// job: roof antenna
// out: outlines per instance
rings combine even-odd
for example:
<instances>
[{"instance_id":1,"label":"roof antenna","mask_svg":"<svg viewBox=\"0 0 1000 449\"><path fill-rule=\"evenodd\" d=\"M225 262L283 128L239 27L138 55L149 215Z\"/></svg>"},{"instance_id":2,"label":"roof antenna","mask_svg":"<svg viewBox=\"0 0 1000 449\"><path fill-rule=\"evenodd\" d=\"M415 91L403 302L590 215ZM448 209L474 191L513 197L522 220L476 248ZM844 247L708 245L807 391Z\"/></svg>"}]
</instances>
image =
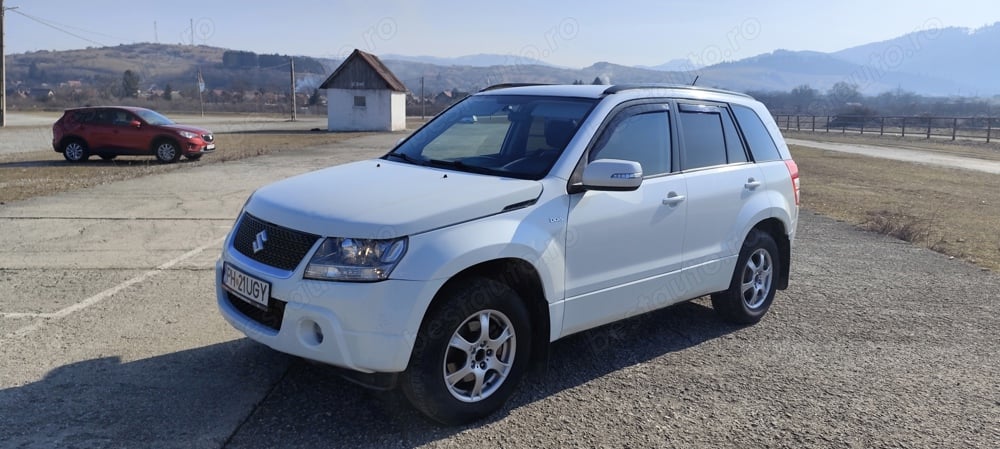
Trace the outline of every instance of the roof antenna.
<instances>
[{"instance_id":1,"label":"roof antenna","mask_svg":"<svg viewBox=\"0 0 1000 449\"><path fill-rule=\"evenodd\" d=\"M691 86L695 86L695 85L700 77L700 75L696 75L696 76L693 81L692 80Z\"/></svg>"}]
</instances>

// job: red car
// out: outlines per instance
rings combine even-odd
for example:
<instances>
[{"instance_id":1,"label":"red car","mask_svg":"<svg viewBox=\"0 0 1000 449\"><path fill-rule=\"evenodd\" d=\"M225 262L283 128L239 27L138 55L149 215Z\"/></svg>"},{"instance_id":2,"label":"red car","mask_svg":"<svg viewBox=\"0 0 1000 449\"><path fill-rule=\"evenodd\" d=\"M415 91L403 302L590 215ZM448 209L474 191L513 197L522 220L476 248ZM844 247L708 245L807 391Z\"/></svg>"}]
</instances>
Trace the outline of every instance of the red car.
<instances>
[{"instance_id":1,"label":"red car","mask_svg":"<svg viewBox=\"0 0 1000 449\"><path fill-rule=\"evenodd\" d=\"M97 155L106 161L121 155L154 155L160 161L166 163L175 162L182 156L195 161L204 154L215 150L214 136L211 131L201 128L177 124L168 118L152 110L136 107L86 107L66 110L63 115L53 126L53 148L71 162L85 161L92 155Z\"/></svg>"}]
</instances>

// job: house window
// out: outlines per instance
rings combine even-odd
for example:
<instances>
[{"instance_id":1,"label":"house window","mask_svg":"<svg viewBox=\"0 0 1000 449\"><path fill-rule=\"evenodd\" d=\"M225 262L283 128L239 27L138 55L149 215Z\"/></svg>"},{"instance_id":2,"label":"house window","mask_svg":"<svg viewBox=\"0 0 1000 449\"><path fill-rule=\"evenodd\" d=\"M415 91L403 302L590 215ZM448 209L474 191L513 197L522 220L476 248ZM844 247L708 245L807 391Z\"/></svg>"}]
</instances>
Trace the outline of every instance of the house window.
<instances>
[{"instance_id":1,"label":"house window","mask_svg":"<svg viewBox=\"0 0 1000 449\"><path fill-rule=\"evenodd\" d=\"M354 96L354 107L366 107L366 97L364 96Z\"/></svg>"}]
</instances>

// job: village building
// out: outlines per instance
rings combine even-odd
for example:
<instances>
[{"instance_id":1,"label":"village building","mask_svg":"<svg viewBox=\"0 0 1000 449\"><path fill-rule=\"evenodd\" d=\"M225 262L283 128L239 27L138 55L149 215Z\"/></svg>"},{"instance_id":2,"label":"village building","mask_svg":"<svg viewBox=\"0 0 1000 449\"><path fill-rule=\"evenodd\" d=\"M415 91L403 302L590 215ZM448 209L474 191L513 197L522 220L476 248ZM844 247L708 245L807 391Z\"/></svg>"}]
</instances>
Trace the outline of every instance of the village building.
<instances>
[{"instance_id":1,"label":"village building","mask_svg":"<svg viewBox=\"0 0 1000 449\"><path fill-rule=\"evenodd\" d=\"M375 55L355 49L335 71L319 86L326 91L328 115L328 131L397 131L406 129L406 87Z\"/></svg>"}]
</instances>

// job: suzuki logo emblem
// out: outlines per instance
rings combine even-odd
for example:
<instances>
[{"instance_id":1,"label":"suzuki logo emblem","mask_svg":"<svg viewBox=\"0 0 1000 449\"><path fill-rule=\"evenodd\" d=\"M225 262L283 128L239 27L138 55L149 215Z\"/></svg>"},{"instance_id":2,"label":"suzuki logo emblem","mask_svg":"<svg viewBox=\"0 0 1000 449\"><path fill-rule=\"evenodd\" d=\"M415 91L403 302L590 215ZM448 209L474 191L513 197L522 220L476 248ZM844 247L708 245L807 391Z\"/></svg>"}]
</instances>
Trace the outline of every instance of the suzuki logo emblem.
<instances>
[{"instance_id":1,"label":"suzuki logo emblem","mask_svg":"<svg viewBox=\"0 0 1000 449\"><path fill-rule=\"evenodd\" d=\"M253 243L252 248L255 254L263 250L264 249L264 245L267 240L267 235L266 230L263 230L257 234Z\"/></svg>"}]
</instances>

